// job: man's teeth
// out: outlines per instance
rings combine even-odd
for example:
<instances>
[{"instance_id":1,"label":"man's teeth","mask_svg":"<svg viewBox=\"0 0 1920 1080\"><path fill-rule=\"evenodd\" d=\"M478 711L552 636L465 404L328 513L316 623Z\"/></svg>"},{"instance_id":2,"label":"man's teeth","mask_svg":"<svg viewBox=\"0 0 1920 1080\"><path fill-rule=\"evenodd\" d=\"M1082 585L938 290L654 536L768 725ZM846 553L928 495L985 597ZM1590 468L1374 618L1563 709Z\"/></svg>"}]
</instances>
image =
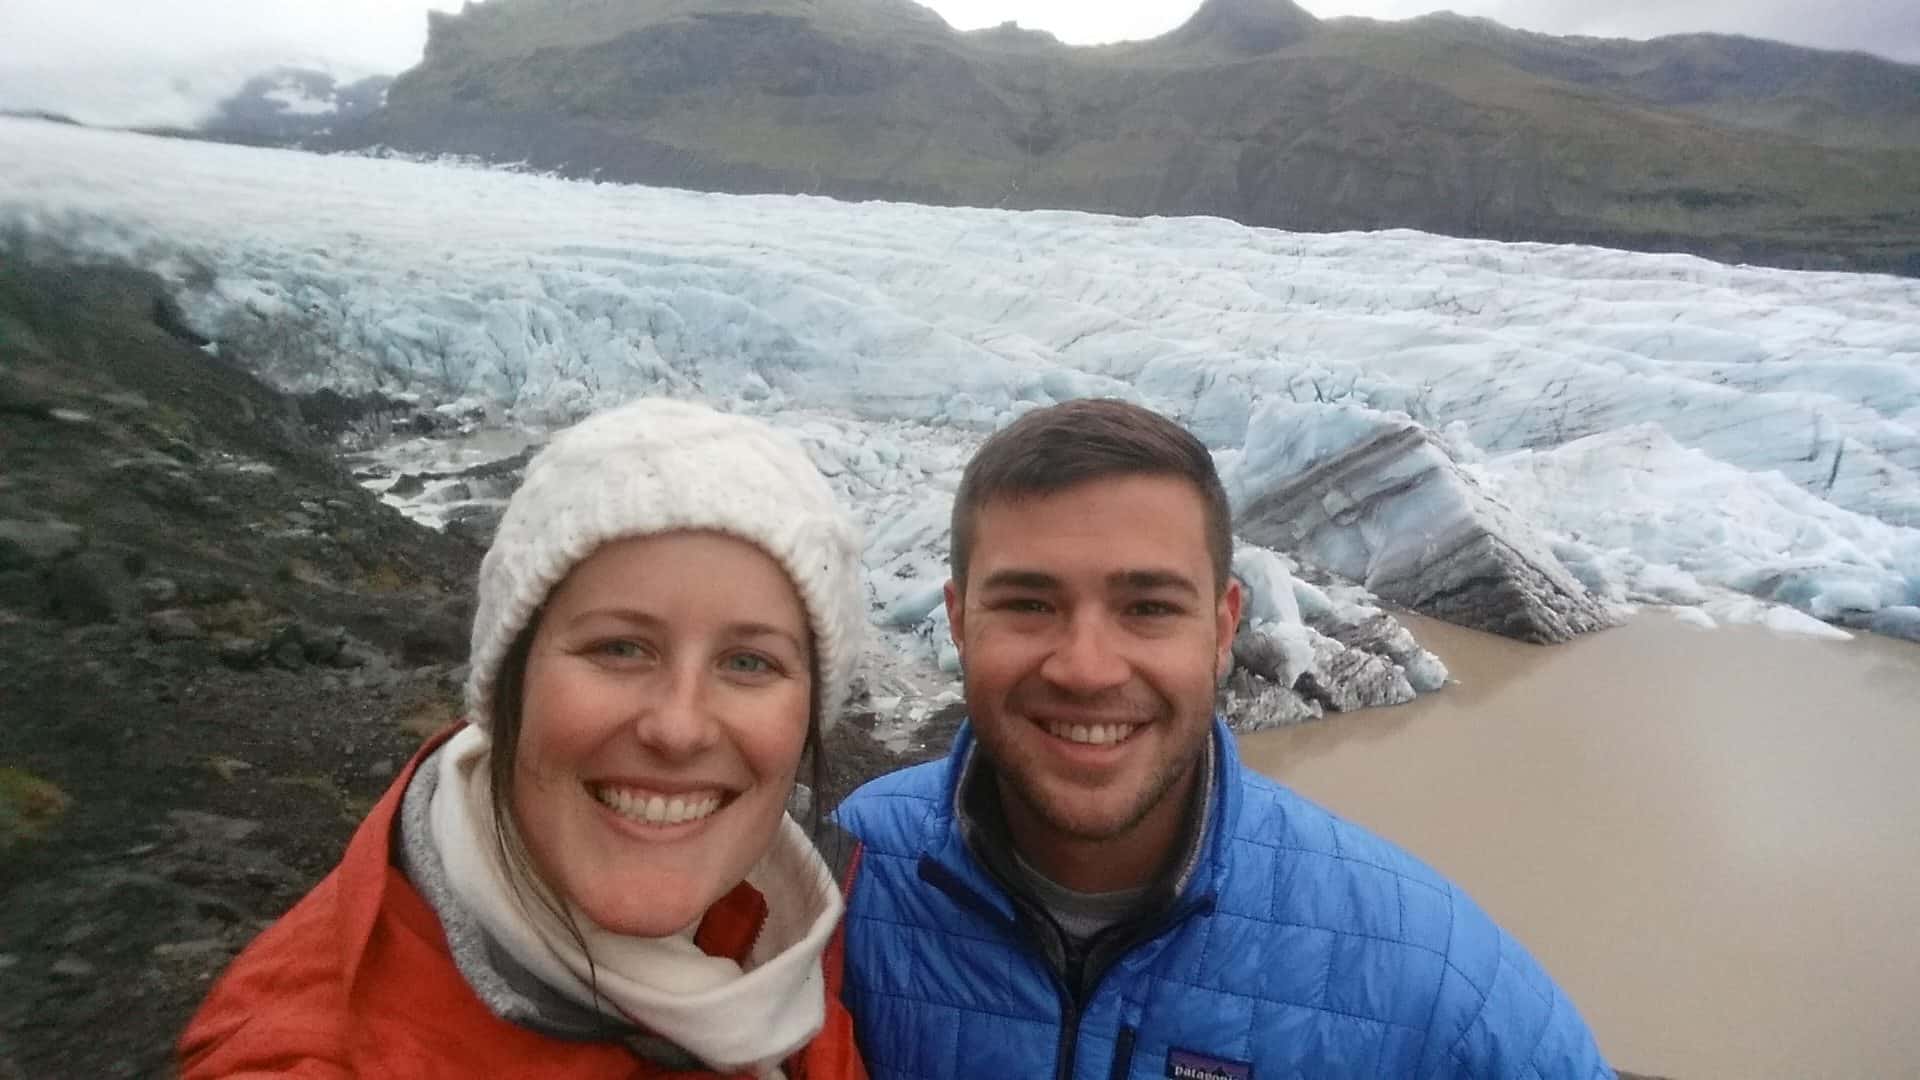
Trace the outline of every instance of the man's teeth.
<instances>
[{"instance_id":1,"label":"man's teeth","mask_svg":"<svg viewBox=\"0 0 1920 1080\"><path fill-rule=\"evenodd\" d=\"M1125 724L1097 724L1091 725L1077 724L1049 723L1045 726L1051 734L1059 738L1083 744L1102 745L1119 742L1133 734L1139 725Z\"/></svg>"},{"instance_id":2,"label":"man's teeth","mask_svg":"<svg viewBox=\"0 0 1920 1080\"><path fill-rule=\"evenodd\" d=\"M697 820L708 816L717 810L723 800L718 793L667 797L656 794L652 795L609 786L592 788L594 797L623 816L641 823L653 825L671 825Z\"/></svg>"}]
</instances>

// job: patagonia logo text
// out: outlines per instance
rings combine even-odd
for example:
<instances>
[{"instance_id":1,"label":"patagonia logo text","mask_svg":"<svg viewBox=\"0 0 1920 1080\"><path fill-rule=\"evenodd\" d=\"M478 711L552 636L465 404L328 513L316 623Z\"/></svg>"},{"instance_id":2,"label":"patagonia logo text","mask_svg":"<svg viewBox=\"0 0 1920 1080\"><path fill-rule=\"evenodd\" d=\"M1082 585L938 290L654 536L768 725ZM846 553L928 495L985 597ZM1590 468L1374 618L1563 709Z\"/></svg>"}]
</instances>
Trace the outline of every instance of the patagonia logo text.
<instances>
[{"instance_id":1,"label":"patagonia logo text","mask_svg":"<svg viewBox=\"0 0 1920 1080\"><path fill-rule=\"evenodd\" d=\"M1167 1058L1166 1077L1170 1080L1253 1080L1252 1064L1209 1056L1171 1047Z\"/></svg>"}]
</instances>

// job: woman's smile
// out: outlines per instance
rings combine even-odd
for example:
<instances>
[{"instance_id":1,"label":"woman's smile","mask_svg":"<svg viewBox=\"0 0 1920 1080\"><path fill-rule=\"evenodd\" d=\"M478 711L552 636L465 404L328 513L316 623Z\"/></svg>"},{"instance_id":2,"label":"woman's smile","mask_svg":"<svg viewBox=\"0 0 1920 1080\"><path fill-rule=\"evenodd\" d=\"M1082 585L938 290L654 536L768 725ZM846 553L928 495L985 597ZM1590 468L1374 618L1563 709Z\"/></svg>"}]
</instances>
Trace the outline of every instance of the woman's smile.
<instances>
[{"instance_id":1,"label":"woman's smile","mask_svg":"<svg viewBox=\"0 0 1920 1080\"><path fill-rule=\"evenodd\" d=\"M729 801L731 795L717 788L670 794L640 788L609 784L588 784L588 790L595 800L627 820L650 826L690 824L708 818Z\"/></svg>"}]
</instances>

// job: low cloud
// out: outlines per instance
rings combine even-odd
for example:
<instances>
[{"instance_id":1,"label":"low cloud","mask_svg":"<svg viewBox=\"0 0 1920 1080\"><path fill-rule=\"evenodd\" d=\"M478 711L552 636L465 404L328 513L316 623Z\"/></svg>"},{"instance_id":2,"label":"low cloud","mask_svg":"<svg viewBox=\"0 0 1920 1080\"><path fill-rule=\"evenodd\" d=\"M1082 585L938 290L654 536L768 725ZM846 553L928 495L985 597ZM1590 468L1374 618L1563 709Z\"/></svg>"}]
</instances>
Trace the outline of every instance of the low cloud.
<instances>
[{"instance_id":1,"label":"low cloud","mask_svg":"<svg viewBox=\"0 0 1920 1080\"><path fill-rule=\"evenodd\" d=\"M1920 63L1920 3L1910 0L1612 0L1606 3L1575 0L1308 0L1304 5L1322 17L1350 14L1392 19L1408 18L1444 6L1465 15L1482 16L1512 27L1551 34L1642 39L1679 33L1710 32L1751 36L1819 48L1865 51L1909 63Z\"/></svg>"},{"instance_id":2,"label":"low cloud","mask_svg":"<svg viewBox=\"0 0 1920 1080\"><path fill-rule=\"evenodd\" d=\"M427 8L456 9L460 0L246 0L176 0L168 4L134 3L124 0L0 0L0 65L14 70L100 68L129 63L162 68L212 57L262 55L320 59L373 71L396 72L416 63L425 44Z\"/></svg>"}]
</instances>

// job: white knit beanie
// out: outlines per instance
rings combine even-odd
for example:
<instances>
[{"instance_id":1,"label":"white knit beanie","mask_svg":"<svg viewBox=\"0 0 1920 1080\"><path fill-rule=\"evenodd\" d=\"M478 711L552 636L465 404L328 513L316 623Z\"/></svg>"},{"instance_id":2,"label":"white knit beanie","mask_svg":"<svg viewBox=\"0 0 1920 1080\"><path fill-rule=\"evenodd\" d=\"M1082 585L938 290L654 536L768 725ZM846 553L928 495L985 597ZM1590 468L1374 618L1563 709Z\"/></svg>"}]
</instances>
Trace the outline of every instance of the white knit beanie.
<instances>
[{"instance_id":1,"label":"white knit beanie","mask_svg":"<svg viewBox=\"0 0 1920 1080\"><path fill-rule=\"evenodd\" d=\"M610 541L682 530L713 530L750 542L774 557L794 583L811 625L822 730L830 729L843 705L866 623L858 528L839 506L831 489L798 442L757 420L719 413L703 405L664 399L644 399L593 415L556 435L531 461L481 564L466 693L467 717L482 729L490 727L493 694L505 654L549 593L579 562Z\"/></svg>"}]
</instances>

